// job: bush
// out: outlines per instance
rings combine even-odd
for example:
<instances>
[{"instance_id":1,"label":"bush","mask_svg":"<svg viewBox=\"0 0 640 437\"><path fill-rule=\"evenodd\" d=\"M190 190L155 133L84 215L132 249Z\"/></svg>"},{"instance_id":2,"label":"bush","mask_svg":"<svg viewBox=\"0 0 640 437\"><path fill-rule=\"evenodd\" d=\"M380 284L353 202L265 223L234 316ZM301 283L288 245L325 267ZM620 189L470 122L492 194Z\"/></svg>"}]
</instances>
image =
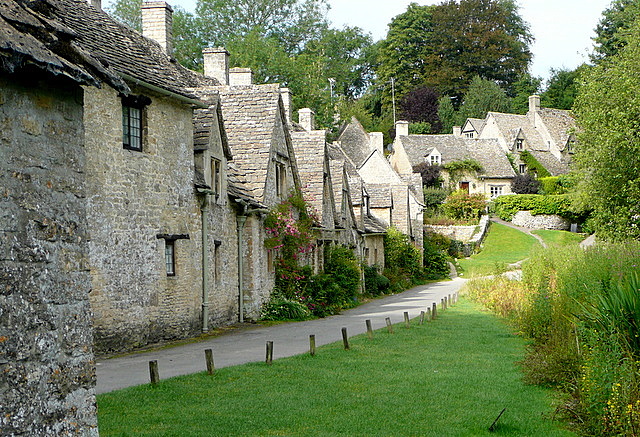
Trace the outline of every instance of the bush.
<instances>
[{"instance_id":1,"label":"bush","mask_svg":"<svg viewBox=\"0 0 640 437\"><path fill-rule=\"evenodd\" d=\"M530 194L532 195L513 195L501 196L493 200L493 206L495 212L501 219L510 221L518 211L530 211L532 215L547 214L553 214L561 216L573 221L578 219L578 214L573 210L571 200L568 195L550 195L546 196Z\"/></svg>"},{"instance_id":2,"label":"bush","mask_svg":"<svg viewBox=\"0 0 640 437\"><path fill-rule=\"evenodd\" d=\"M409 237L394 228L389 228L386 233L384 239L385 267L384 275L390 280L390 285L393 291L401 291L419 283L423 278L423 272L420 254L417 248L409 241Z\"/></svg>"},{"instance_id":3,"label":"bush","mask_svg":"<svg viewBox=\"0 0 640 437\"><path fill-rule=\"evenodd\" d=\"M325 255L325 260L324 273L330 276L340 291L338 296L334 296L331 303L345 305L354 301L360 291L360 270L358 260L352 250L343 246L336 246L327 248Z\"/></svg>"},{"instance_id":4,"label":"bush","mask_svg":"<svg viewBox=\"0 0 640 437\"><path fill-rule=\"evenodd\" d=\"M428 214L432 215L438 211L445 200L448 194L446 190L439 188L430 188L423 188L425 209Z\"/></svg>"},{"instance_id":5,"label":"bush","mask_svg":"<svg viewBox=\"0 0 640 437\"><path fill-rule=\"evenodd\" d=\"M388 278L380 274L378 266L375 265L371 266L366 266L366 264L363 268L364 272L365 288L365 292L371 296L377 296L385 293L389 290L390 282Z\"/></svg>"},{"instance_id":6,"label":"bush","mask_svg":"<svg viewBox=\"0 0 640 437\"><path fill-rule=\"evenodd\" d=\"M275 321L286 320L307 320L311 315L311 313L305 305L297 301L288 299L283 297L274 296L263 306L260 318L263 320Z\"/></svg>"},{"instance_id":7,"label":"bush","mask_svg":"<svg viewBox=\"0 0 640 437\"><path fill-rule=\"evenodd\" d=\"M452 241L445 236L433 233L425 233L423 248L423 265L425 277L427 279L439 279L448 277L450 271L447 253Z\"/></svg>"},{"instance_id":8,"label":"bush","mask_svg":"<svg viewBox=\"0 0 640 437\"><path fill-rule=\"evenodd\" d=\"M442 207L445 214L454 219L478 219L483 211L485 210L487 203L484 195L479 193L475 194L469 194L464 190L457 190L446 198L445 202Z\"/></svg>"},{"instance_id":9,"label":"bush","mask_svg":"<svg viewBox=\"0 0 640 437\"><path fill-rule=\"evenodd\" d=\"M540 182L534 177L530 174L526 173L527 174L520 174L516 175L512 181L511 185L511 189L513 193L520 194L537 194L540 186Z\"/></svg>"}]
</instances>

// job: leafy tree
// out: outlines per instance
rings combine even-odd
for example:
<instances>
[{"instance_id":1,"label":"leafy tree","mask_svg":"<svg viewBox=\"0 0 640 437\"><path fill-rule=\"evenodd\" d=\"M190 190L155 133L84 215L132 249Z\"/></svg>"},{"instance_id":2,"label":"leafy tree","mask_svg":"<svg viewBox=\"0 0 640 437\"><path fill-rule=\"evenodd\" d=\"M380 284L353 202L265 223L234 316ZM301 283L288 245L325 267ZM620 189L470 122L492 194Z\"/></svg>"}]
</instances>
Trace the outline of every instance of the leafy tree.
<instances>
[{"instance_id":1,"label":"leafy tree","mask_svg":"<svg viewBox=\"0 0 640 437\"><path fill-rule=\"evenodd\" d=\"M511 188L513 193L520 194L537 194L539 190L540 186L540 182L534 177L531 174L527 173L525 174L519 174L515 176L511 183Z\"/></svg>"},{"instance_id":2,"label":"leafy tree","mask_svg":"<svg viewBox=\"0 0 640 437\"><path fill-rule=\"evenodd\" d=\"M574 105L574 109L580 129L579 138L575 159L580 176L580 187L585 202L594 207L594 224L599 235L611 240L640 239L640 155L637 150L640 138L640 83L637 79L640 75L640 21L631 26L627 45L619 50L618 54L613 55L585 73L584 83Z\"/></svg>"},{"instance_id":3,"label":"leafy tree","mask_svg":"<svg viewBox=\"0 0 640 437\"><path fill-rule=\"evenodd\" d=\"M449 96L444 96L439 99L438 104L438 113L442 126L441 133L447 134L448 133L452 133L453 126L455 126L457 121L457 113L452 102L452 98Z\"/></svg>"},{"instance_id":4,"label":"leafy tree","mask_svg":"<svg viewBox=\"0 0 640 437\"><path fill-rule=\"evenodd\" d=\"M321 34L328 26L326 15L328 8L326 0L197 0L196 13L203 36L207 43L213 45L226 45L228 41L243 37L250 33L255 32L264 37L274 37L282 44L285 51L290 54L295 54L302 50L304 46L308 41L319 38Z\"/></svg>"},{"instance_id":5,"label":"leafy tree","mask_svg":"<svg viewBox=\"0 0 640 437\"><path fill-rule=\"evenodd\" d=\"M141 32L142 30L141 7L143 0L115 0L109 5L105 9L111 17L123 24L137 31Z\"/></svg>"},{"instance_id":6,"label":"leafy tree","mask_svg":"<svg viewBox=\"0 0 640 437\"><path fill-rule=\"evenodd\" d=\"M486 206L486 200L484 195L479 193L469 194L464 190L457 190L448 196L442 207L443 212L448 216L454 219L473 220L478 219Z\"/></svg>"},{"instance_id":7,"label":"leafy tree","mask_svg":"<svg viewBox=\"0 0 640 437\"><path fill-rule=\"evenodd\" d=\"M538 77L531 76L529 73L525 73L513 84L512 89L514 94L511 100L511 112L518 114L527 114L529 107L529 97L532 95L537 95L540 90L542 79Z\"/></svg>"},{"instance_id":8,"label":"leafy tree","mask_svg":"<svg viewBox=\"0 0 640 437\"><path fill-rule=\"evenodd\" d=\"M473 79L465 96L458 115L459 124L461 124L468 118L477 118L484 119L488 111L503 112L510 112L510 100L503 89L493 81L482 79L477 75Z\"/></svg>"},{"instance_id":9,"label":"leafy tree","mask_svg":"<svg viewBox=\"0 0 640 437\"><path fill-rule=\"evenodd\" d=\"M441 171L442 167L438 165L434 165L428 162L424 162L413 166L413 171L419 173L422 178L422 183L424 188L439 187L442 181L441 175Z\"/></svg>"},{"instance_id":10,"label":"leafy tree","mask_svg":"<svg viewBox=\"0 0 640 437\"><path fill-rule=\"evenodd\" d=\"M547 83L547 88L541 96L541 102L542 106L552 108L570 110L572 107L578 91L578 82L581 73L587 68L585 64L573 70L561 69L552 69L550 78Z\"/></svg>"},{"instance_id":11,"label":"leafy tree","mask_svg":"<svg viewBox=\"0 0 640 437\"><path fill-rule=\"evenodd\" d=\"M400 103L400 117L411 122L426 123L430 124L427 131L420 133L440 133L442 126L438 113L438 95L433 89L425 87L421 87L413 90L406 94L402 99Z\"/></svg>"},{"instance_id":12,"label":"leafy tree","mask_svg":"<svg viewBox=\"0 0 640 437\"><path fill-rule=\"evenodd\" d=\"M595 29L596 32L594 52L591 59L597 63L606 58L614 55L626 44L625 40L627 31L638 16L640 12L640 3L636 0L614 0L609 7L603 12L603 16Z\"/></svg>"}]
</instances>

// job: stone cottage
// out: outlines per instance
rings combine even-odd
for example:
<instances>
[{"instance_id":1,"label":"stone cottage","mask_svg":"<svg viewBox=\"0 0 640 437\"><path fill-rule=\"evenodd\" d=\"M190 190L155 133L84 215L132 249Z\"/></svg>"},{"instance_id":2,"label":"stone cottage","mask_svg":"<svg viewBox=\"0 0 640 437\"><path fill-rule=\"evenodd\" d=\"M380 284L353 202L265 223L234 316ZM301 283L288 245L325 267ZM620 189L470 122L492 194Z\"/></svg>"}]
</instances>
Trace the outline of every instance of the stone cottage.
<instances>
[{"instance_id":1,"label":"stone cottage","mask_svg":"<svg viewBox=\"0 0 640 437\"><path fill-rule=\"evenodd\" d=\"M77 45L77 36L62 20L64 4L57 1L41 0L37 8L25 1L6 0L0 10L0 235L0 412L0 434L43 436L75 435L98 436L95 397L95 369L92 345L91 313L88 296L91 286L88 270L88 230L85 162L87 158L83 122L83 95L104 86L125 91L126 85L115 73Z\"/></svg>"},{"instance_id":2,"label":"stone cottage","mask_svg":"<svg viewBox=\"0 0 640 437\"><path fill-rule=\"evenodd\" d=\"M444 169L441 173L444 186L454 189L463 189L470 193L480 193L492 198L505 194L511 193L511 182L515 174L512 165L496 139L481 139L453 134L431 135L408 135L408 123L399 121L396 130L397 135L393 146L394 150L390 157L390 163L397 172L405 177L413 177L413 167L422 163L443 166L454 162L473 161L479 164L481 168L479 171L462 171L452 175Z\"/></svg>"}]
</instances>

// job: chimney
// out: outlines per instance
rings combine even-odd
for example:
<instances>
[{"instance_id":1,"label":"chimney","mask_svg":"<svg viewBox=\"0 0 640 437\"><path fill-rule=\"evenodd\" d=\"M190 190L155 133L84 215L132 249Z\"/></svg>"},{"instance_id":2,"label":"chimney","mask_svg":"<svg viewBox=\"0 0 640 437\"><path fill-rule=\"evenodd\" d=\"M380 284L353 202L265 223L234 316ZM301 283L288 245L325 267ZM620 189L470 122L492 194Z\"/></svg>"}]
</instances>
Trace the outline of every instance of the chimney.
<instances>
[{"instance_id":1,"label":"chimney","mask_svg":"<svg viewBox=\"0 0 640 437\"><path fill-rule=\"evenodd\" d=\"M101 0L87 0L88 4L92 5L94 7L98 10L102 10L101 5Z\"/></svg>"},{"instance_id":2,"label":"chimney","mask_svg":"<svg viewBox=\"0 0 640 437\"><path fill-rule=\"evenodd\" d=\"M534 113L532 112L539 111L541 107L540 104L540 96L536 95L533 95L529 97L529 112Z\"/></svg>"},{"instance_id":3,"label":"chimney","mask_svg":"<svg viewBox=\"0 0 640 437\"><path fill-rule=\"evenodd\" d=\"M303 108L298 111L299 117L299 123L305 130L310 132L315 129L315 113L311 109L307 108Z\"/></svg>"},{"instance_id":4,"label":"chimney","mask_svg":"<svg viewBox=\"0 0 640 437\"><path fill-rule=\"evenodd\" d=\"M168 55L172 55L172 16L173 10L165 1L147 1L142 4L142 20L143 36L153 40L159 43Z\"/></svg>"},{"instance_id":5,"label":"chimney","mask_svg":"<svg viewBox=\"0 0 640 437\"><path fill-rule=\"evenodd\" d=\"M462 136L462 127L460 126L453 126L453 132L452 130L453 135L458 137Z\"/></svg>"},{"instance_id":6,"label":"chimney","mask_svg":"<svg viewBox=\"0 0 640 437\"><path fill-rule=\"evenodd\" d=\"M375 150L376 149L384 156L383 132L372 132L369 134L370 142L370 146L371 150Z\"/></svg>"},{"instance_id":7,"label":"chimney","mask_svg":"<svg viewBox=\"0 0 640 437\"><path fill-rule=\"evenodd\" d=\"M292 101L292 94L289 88L280 88L280 93L288 122L290 122L292 118L292 111L291 107Z\"/></svg>"},{"instance_id":8,"label":"chimney","mask_svg":"<svg viewBox=\"0 0 640 437\"><path fill-rule=\"evenodd\" d=\"M236 67L229 70L229 85L233 86L248 85L252 85L253 81L252 72L250 68L244 68Z\"/></svg>"},{"instance_id":9,"label":"chimney","mask_svg":"<svg viewBox=\"0 0 640 437\"><path fill-rule=\"evenodd\" d=\"M408 136L409 134L409 123L410 122L401 120L396 122L396 139L400 136Z\"/></svg>"},{"instance_id":10,"label":"chimney","mask_svg":"<svg viewBox=\"0 0 640 437\"><path fill-rule=\"evenodd\" d=\"M214 48L206 48L203 50L204 66L204 76L217 79L221 85L229 85L229 52L223 47L216 47Z\"/></svg>"}]
</instances>

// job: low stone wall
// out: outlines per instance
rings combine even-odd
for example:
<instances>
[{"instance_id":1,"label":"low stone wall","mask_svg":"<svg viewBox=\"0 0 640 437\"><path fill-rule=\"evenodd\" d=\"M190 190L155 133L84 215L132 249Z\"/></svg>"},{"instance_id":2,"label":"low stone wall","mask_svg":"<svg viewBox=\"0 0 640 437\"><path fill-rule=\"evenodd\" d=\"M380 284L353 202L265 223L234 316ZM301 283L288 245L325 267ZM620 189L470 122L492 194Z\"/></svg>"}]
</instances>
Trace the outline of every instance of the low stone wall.
<instances>
[{"instance_id":1,"label":"low stone wall","mask_svg":"<svg viewBox=\"0 0 640 437\"><path fill-rule=\"evenodd\" d=\"M571 226L569 221L557 215L533 215L528 211L519 211L514 216L512 220L512 224L523 227L537 229L560 230L569 230Z\"/></svg>"},{"instance_id":2,"label":"low stone wall","mask_svg":"<svg viewBox=\"0 0 640 437\"><path fill-rule=\"evenodd\" d=\"M443 235L449 238L459 246L459 250L466 256L469 256L475 252L482 242L487 232L489 225L489 216L487 215L481 217L478 225L470 226L450 226L428 225L424 227L426 231Z\"/></svg>"}]
</instances>

